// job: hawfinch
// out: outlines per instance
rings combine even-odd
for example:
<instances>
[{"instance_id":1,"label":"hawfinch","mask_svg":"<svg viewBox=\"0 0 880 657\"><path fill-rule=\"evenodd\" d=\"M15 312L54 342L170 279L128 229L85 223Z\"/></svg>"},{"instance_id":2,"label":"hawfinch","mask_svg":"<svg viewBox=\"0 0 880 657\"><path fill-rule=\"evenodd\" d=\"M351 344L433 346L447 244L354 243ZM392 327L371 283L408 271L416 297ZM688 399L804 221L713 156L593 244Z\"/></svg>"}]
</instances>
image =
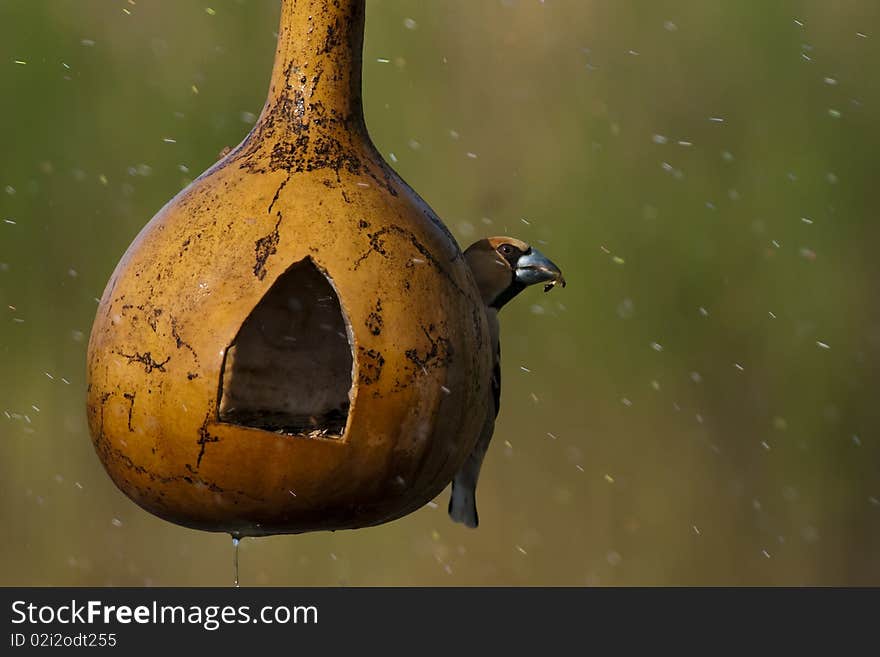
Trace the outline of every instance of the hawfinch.
<instances>
[{"instance_id":1,"label":"hawfinch","mask_svg":"<svg viewBox=\"0 0 880 657\"><path fill-rule=\"evenodd\" d=\"M522 241L509 237L493 237L477 241L465 251L464 255L480 291L489 325L493 362L489 404L490 410L477 443L467 460L453 480L448 512L453 521L462 523L474 529L478 524L475 493L482 462L492 437L496 417L499 410L501 386L499 328L497 314L503 306L527 287L537 283L545 283L545 293L557 285L565 286L565 281L558 267L538 251Z\"/></svg>"}]
</instances>

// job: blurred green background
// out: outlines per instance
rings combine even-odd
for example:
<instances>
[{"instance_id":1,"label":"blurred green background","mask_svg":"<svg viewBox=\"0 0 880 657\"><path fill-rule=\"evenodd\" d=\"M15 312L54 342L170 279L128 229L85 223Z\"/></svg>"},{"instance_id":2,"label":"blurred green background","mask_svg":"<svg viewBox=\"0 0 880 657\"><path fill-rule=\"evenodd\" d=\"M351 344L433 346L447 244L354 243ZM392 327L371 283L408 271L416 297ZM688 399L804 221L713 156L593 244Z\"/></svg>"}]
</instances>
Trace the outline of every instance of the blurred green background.
<instances>
[{"instance_id":1,"label":"blurred green background","mask_svg":"<svg viewBox=\"0 0 880 657\"><path fill-rule=\"evenodd\" d=\"M880 584L880 283L877 168L880 140L880 4L870 0L745 2L534 0L368 0L364 70L365 110L372 137L403 177L432 205L464 246L485 234L512 234L531 241L563 267L570 286L547 294L531 289L502 313L505 399L479 490L481 528L469 532L446 518L447 492L416 514L377 529L244 540L240 564L243 585L461 585ZM155 519L126 499L103 472L85 429L84 352L97 301L114 265L137 232L165 202L248 132L266 97L279 11L279 0L0 0L0 497L2 585L230 585L232 553L229 536L196 532Z\"/></svg>"}]
</instances>

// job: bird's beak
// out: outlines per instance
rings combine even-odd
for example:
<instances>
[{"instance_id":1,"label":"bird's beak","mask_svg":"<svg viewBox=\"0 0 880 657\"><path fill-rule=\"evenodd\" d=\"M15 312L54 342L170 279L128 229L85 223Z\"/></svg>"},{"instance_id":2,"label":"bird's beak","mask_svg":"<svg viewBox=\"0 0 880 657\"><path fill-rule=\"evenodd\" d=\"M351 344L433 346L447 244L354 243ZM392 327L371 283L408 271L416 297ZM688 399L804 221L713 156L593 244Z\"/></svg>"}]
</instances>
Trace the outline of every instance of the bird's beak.
<instances>
[{"instance_id":1,"label":"bird's beak","mask_svg":"<svg viewBox=\"0 0 880 657\"><path fill-rule=\"evenodd\" d=\"M548 291L553 287L558 284L565 288L565 281L560 270L555 264L534 248L532 248L517 260L515 274L518 281L527 286L539 283L546 283L544 291Z\"/></svg>"}]
</instances>

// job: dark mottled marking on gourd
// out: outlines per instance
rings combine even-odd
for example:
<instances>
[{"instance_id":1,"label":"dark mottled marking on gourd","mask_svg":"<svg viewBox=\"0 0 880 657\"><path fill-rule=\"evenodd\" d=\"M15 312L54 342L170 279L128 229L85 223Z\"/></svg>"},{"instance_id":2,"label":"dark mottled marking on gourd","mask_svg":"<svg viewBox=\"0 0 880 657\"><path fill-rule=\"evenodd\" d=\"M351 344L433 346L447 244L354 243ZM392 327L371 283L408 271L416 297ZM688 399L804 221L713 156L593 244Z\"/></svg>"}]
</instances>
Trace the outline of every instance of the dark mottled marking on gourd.
<instances>
[{"instance_id":1,"label":"dark mottled marking on gourd","mask_svg":"<svg viewBox=\"0 0 880 657\"><path fill-rule=\"evenodd\" d=\"M384 321L382 317L382 310L381 299L377 299L374 310L369 313L365 323L366 326L372 335L376 336L380 335L384 326Z\"/></svg>"},{"instance_id":2,"label":"dark mottled marking on gourd","mask_svg":"<svg viewBox=\"0 0 880 657\"><path fill-rule=\"evenodd\" d=\"M450 341L446 335L441 335L433 323L427 326L421 325L422 330L431 346L421 354L418 348L407 349L405 353L406 357L420 369L426 371L447 366L453 361L454 350Z\"/></svg>"},{"instance_id":3,"label":"dark mottled marking on gourd","mask_svg":"<svg viewBox=\"0 0 880 657\"><path fill-rule=\"evenodd\" d=\"M385 360L381 352L361 346L359 350L361 357L359 372L359 376L360 382L364 385L372 385L380 379Z\"/></svg>"},{"instance_id":4,"label":"dark mottled marking on gourd","mask_svg":"<svg viewBox=\"0 0 880 657\"><path fill-rule=\"evenodd\" d=\"M157 333L157 328L159 319L164 311L160 308L153 308L151 313L147 313L147 322L150 327L154 333Z\"/></svg>"},{"instance_id":5,"label":"dark mottled marking on gourd","mask_svg":"<svg viewBox=\"0 0 880 657\"><path fill-rule=\"evenodd\" d=\"M116 354L127 359L129 364L138 363L144 366L146 374L154 371L165 372L165 366L171 359L170 355L164 361L156 361L149 351L143 353L127 354L117 350Z\"/></svg>"},{"instance_id":6,"label":"dark mottled marking on gourd","mask_svg":"<svg viewBox=\"0 0 880 657\"><path fill-rule=\"evenodd\" d=\"M388 231L384 228L374 233L368 234L369 242L369 248L361 255L357 258L353 265L353 269L357 270L364 260L374 252L378 253L387 259L388 255L383 237Z\"/></svg>"},{"instance_id":7,"label":"dark mottled marking on gourd","mask_svg":"<svg viewBox=\"0 0 880 657\"><path fill-rule=\"evenodd\" d=\"M360 12L353 12L328 24L313 59L303 62L303 69L291 60L282 73L285 81L282 89L272 88L270 107L245 141L233 154L240 168L255 173L284 170L289 174L329 169L335 171L339 182L339 172L343 169L355 175L365 173L393 196L399 196L388 172L382 170L382 177L377 176L372 166L362 161L351 142L350 135L366 133L361 112L360 90L356 90L351 111L343 113L335 108L327 109L319 99L311 101L322 84L338 83L340 75L325 76L324 62L328 60L338 70L348 65L344 38L361 18ZM265 143L273 143L268 165L260 163L260 157ZM286 126L293 132L290 136L278 134L280 125ZM336 135L345 135L345 144L338 139Z\"/></svg>"}]
</instances>

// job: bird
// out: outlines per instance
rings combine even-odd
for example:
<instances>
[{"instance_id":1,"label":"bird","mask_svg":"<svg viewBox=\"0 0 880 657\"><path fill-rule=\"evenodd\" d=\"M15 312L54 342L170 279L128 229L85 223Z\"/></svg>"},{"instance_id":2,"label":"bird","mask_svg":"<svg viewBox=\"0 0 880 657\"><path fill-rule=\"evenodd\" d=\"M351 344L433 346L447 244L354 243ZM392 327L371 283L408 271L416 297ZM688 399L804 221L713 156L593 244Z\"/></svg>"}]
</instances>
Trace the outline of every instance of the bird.
<instances>
[{"instance_id":1,"label":"bird","mask_svg":"<svg viewBox=\"0 0 880 657\"><path fill-rule=\"evenodd\" d=\"M464 257L477 284L488 322L492 353L492 369L490 389L489 410L476 445L452 480L452 489L447 513L453 521L475 529L479 523L476 501L476 489L482 464L494 432L495 421L500 408L501 386L501 366L499 311L517 295L531 285L543 283L545 293L557 285L565 287L565 280L559 268L543 254L525 242L511 237L497 236L479 240L465 250Z\"/></svg>"}]
</instances>

